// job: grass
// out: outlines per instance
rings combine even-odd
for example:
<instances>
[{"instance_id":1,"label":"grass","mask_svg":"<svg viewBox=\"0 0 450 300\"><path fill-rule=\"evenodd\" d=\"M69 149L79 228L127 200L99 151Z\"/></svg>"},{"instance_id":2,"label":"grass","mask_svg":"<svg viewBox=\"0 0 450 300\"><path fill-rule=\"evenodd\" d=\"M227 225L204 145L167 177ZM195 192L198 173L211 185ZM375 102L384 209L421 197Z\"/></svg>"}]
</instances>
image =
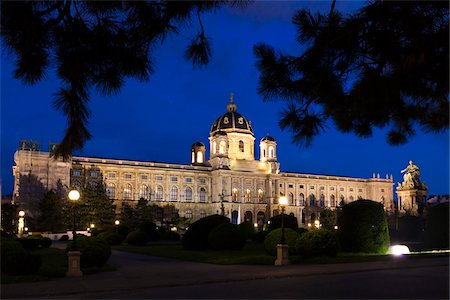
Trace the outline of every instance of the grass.
<instances>
[{"instance_id":1,"label":"grass","mask_svg":"<svg viewBox=\"0 0 450 300\"><path fill-rule=\"evenodd\" d=\"M269 255L265 252L263 244L260 243L248 242L242 251L228 251L200 250L196 251L190 250L184 250L180 242L162 242L152 242L145 246L135 246L124 244L112 247L119 251L129 252L153 256L169 258L181 260L223 265L273 265L276 258ZM305 259L293 254L289 257L291 264L332 264L379 261L384 261L388 262L394 260L394 256L390 255L363 253L340 253L335 257L314 257ZM448 253L441 254L415 255L411 255L407 257L413 259L422 257L439 256L448 256Z\"/></svg>"}]
</instances>

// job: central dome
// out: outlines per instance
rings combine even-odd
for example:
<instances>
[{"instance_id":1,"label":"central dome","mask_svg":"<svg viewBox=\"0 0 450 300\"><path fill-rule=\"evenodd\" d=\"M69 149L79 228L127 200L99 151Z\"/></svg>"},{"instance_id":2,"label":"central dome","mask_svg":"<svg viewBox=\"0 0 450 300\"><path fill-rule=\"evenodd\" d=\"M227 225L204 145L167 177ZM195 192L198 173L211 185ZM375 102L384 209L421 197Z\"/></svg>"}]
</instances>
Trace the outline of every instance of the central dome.
<instances>
[{"instance_id":1,"label":"central dome","mask_svg":"<svg viewBox=\"0 0 450 300\"><path fill-rule=\"evenodd\" d=\"M228 132L232 132L247 133L253 135L254 133L250 123L245 117L236 111L236 106L233 100L233 93L230 97L230 102L227 106L227 112L222 115L216 119L211 128L210 133L210 137L218 133Z\"/></svg>"}]
</instances>

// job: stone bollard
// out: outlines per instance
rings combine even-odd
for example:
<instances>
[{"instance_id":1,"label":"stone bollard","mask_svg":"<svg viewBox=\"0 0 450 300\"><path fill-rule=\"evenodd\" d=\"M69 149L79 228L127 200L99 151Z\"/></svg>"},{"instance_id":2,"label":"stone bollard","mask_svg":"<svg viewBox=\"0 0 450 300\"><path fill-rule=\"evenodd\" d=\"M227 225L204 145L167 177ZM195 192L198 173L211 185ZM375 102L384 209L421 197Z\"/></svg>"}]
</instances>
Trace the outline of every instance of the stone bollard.
<instances>
[{"instance_id":1,"label":"stone bollard","mask_svg":"<svg viewBox=\"0 0 450 300\"><path fill-rule=\"evenodd\" d=\"M290 264L288 256L288 245L286 244L277 244L277 257L275 261L275 266L279 266L286 265Z\"/></svg>"},{"instance_id":2,"label":"stone bollard","mask_svg":"<svg viewBox=\"0 0 450 300\"><path fill-rule=\"evenodd\" d=\"M67 277L79 277L83 275L80 268L80 260L81 252L79 251L69 251L67 255L68 255L68 270L66 274Z\"/></svg>"}]
</instances>

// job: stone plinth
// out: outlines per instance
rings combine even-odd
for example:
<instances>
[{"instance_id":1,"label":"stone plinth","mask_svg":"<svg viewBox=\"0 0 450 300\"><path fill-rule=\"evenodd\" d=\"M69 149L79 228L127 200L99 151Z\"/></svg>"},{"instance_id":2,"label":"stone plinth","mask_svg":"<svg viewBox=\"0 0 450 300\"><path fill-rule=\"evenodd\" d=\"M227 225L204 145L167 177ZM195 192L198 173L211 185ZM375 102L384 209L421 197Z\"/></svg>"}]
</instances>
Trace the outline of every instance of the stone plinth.
<instances>
[{"instance_id":1,"label":"stone plinth","mask_svg":"<svg viewBox=\"0 0 450 300\"><path fill-rule=\"evenodd\" d=\"M278 244L277 247L277 257L275 261L275 266L279 266L286 265L290 264L288 256L288 245L286 244Z\"/></svg>"},{"instance_id":2,"label":"stone plinth","mask_svg":"<svg viewBox=\"0 0 450 300\"><path fill-rule=\"evenodd\" d=\"M67 277L79 277L83 275L80 268L80 260L81 252L79 251L69 251L67 255L68 255L68 270L66 274Z\"/></svg>"}]
</instances>

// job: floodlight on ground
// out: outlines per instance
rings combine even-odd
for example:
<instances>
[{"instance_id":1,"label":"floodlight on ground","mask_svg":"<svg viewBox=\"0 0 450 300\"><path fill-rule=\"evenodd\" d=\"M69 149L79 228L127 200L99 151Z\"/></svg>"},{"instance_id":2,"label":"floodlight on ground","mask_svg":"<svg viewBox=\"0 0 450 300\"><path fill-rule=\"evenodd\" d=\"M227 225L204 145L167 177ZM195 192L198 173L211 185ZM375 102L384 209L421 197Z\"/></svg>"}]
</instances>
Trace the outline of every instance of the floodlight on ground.
<instances>
[{"instance_id":1,"label":"floodlight on ground","mask_svg":"<svg viewBox=\"0 0 450 300\"><path fill-rule=\"evenodd\" d=\"M388 254L390 254L398 256L406 254L410 254L410 252L409 248L405 245L393 245L389 247Z\"/></svg>"}]
</instances>

